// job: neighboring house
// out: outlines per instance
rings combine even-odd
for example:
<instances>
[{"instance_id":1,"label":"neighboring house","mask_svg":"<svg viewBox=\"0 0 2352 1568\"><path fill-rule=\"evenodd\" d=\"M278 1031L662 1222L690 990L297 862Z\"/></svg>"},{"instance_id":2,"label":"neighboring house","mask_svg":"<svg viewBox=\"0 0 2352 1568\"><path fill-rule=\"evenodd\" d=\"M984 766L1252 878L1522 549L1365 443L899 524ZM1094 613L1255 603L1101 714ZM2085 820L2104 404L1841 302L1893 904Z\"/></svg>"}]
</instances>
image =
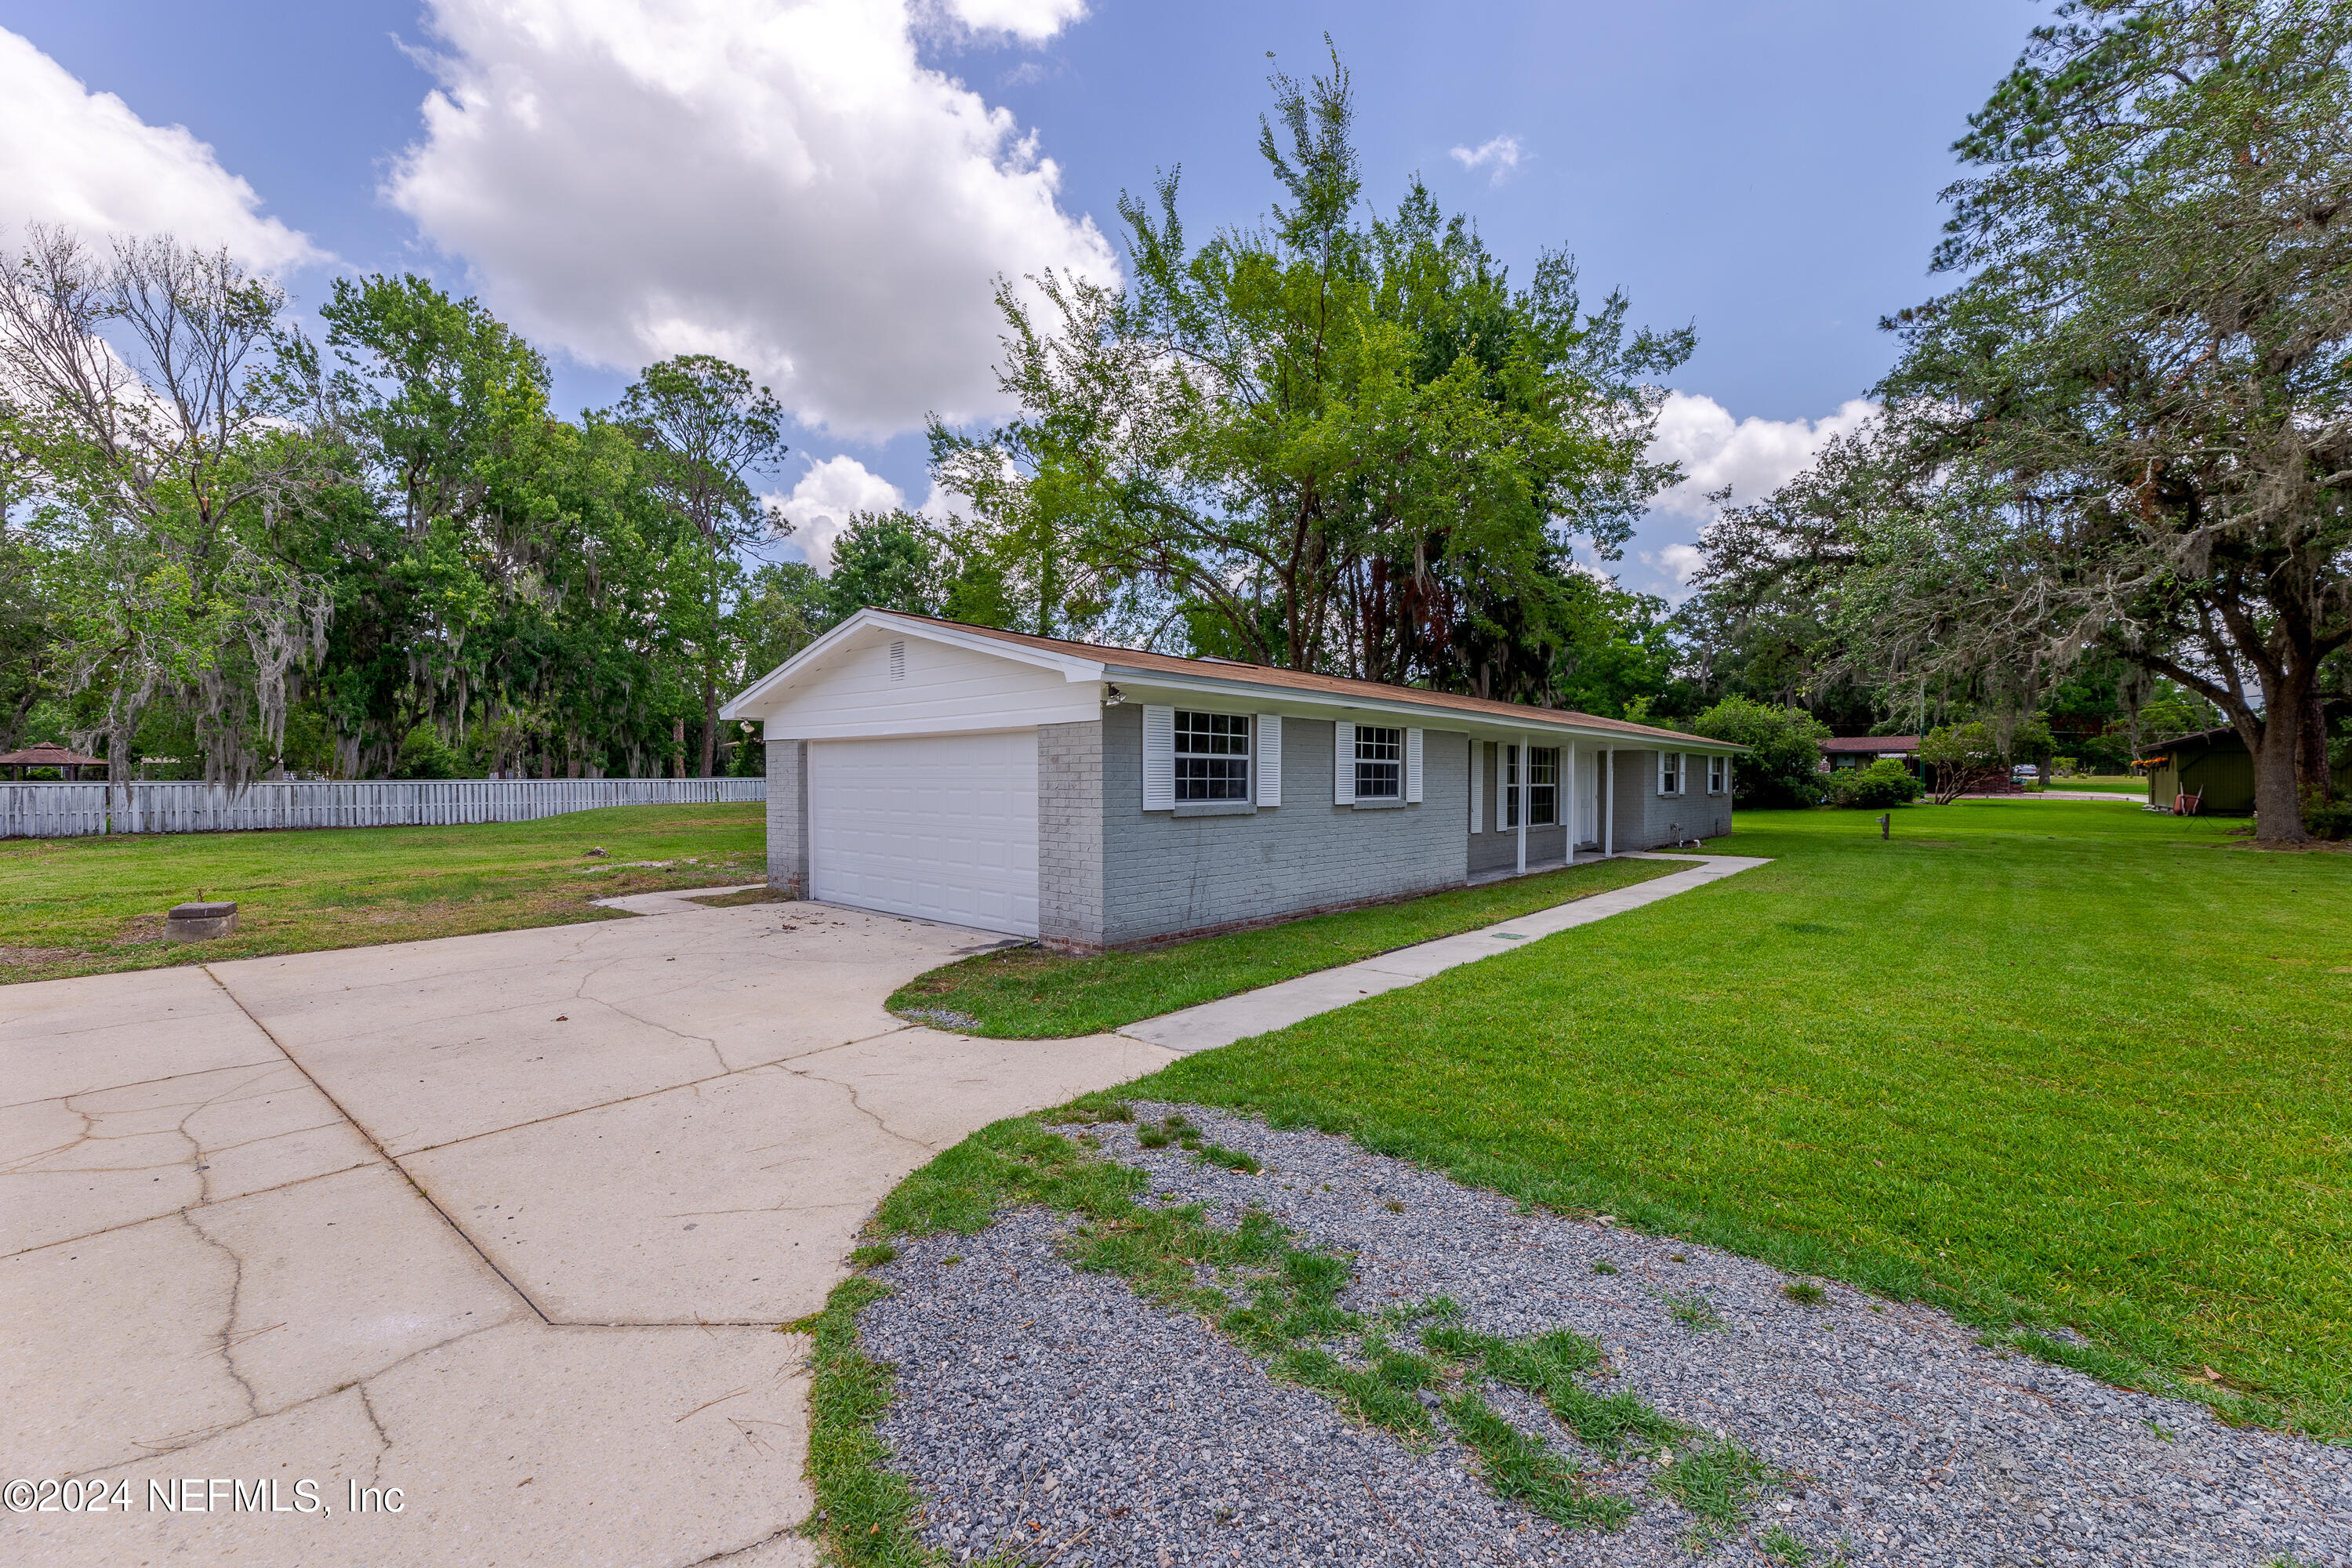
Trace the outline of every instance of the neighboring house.
<instances>
[{"instance_id":1,"label":"neighboring house","mask_svg":"<svg viewBox=\"0 0 2352 1568\"><path fill-rule=\"evenodd\" d=\"M1578 845L1611 852L1727 833L1734 745L1603 718L1213 659L1193 659L1029 636L869 609L861 611L730 702L724 717L761 721L767 744L770 882L793 895L1039 938L1058 950L1091 952L1458 887L1480 875L1562 864L1571 826Z\"/></svg>"},{"instance_id":2,"label":"neighboring house","mask_svg":"<svg viewBox=\"0 0 2352 1568\"><path fill-rule=\"evenodd\" d=\"M1829 738L1819 742L1822 754L1818 771L1824 773L1849 768L1869 766L1883 759L1902 762L1910 773L1924 779L1924 772L1917 755L1921 739L1916 734Z\"/></svg>"},{"instance_id":3,"label":"neighboring house","mask_svg":"<svg viewBox=\"0 0 2352 1568\"><path fill-rule=\"evenodd\" d=\"M2248 815L2255 808L2255 772L2252 754L2234 727L2226 726L2167 741L2139 760L2148 764L2149 807L2170 812L2178 796L2184 793L2200 796L2198 808L2201 814Z\"/></svg>"}]
</instances>

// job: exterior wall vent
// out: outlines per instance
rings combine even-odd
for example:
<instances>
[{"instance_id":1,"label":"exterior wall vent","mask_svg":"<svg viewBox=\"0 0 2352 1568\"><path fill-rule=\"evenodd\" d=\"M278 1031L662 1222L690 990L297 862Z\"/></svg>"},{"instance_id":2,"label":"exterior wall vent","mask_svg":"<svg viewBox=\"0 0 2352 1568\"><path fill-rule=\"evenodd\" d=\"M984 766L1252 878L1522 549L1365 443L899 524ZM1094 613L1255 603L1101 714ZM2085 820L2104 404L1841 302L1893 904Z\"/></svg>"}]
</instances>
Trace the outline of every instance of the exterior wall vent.
<instances>
[{"instance_id":1,"label":"exterior wall vent","mask_svg":"<svg viewBox=\"0 0 2352 1568\"><path fill-rule=\"evenodd\" d=\"M902 639L891 642L888 647L888 679L893 682L904 681L906 674L906 642Z\"/></svg>"}]
</instances>

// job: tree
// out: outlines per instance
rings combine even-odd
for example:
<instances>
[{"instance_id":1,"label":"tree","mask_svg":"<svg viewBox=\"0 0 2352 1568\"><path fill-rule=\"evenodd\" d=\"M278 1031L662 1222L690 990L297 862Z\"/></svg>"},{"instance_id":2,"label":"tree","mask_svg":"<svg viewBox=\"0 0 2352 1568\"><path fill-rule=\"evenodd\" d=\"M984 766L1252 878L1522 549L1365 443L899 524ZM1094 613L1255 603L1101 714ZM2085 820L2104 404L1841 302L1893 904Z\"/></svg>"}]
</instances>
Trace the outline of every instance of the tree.
<instances>
[{"instance_id":1,"label":"tree","mask_svg":"<svg viewBox=\"0 0 2352 1568\"><path fill-rule=\"evenodd\" d=\"M1950 229L1935 265L1968 279L1951 292L1894 319L1903 357L1878 391L1891 409L1885 427L1846 469L1880 481L1878 496L1842 518L1841 625L1888 683L1955 689L2014 713L2086 649L2105 650L2214 702L2254 753L2260 831L2267 840L2302 840L2298 789L2327 782L2318 698L2325 662L2352 638L2352 8L2326 0L2072 0L2033 42L1956 149L1979 171L1952 187Z\"/></svg>"},{"instance_id":2,"label":"tree","mask_svg":"<svg viewBox=\"0 0 2352 1568\"><path fill-rule=\"evenodd\" d=\"M1965 794L2007 779L2006 751L1990 728L1978 720L1962 723L1939 726L1922 737L1918 755L1923 764L1933 772L1931 796L1939 805L1948 805Z\"/></svg>"},{"instance_id":3,"label":"tree","mask_svg":"<svg viewBox=\"0 0 2352 1568\"><path fill-rule=\"evenodd\" d=\"M289 562L286 534L312 493L334 481L330 451L300 427L310 410L307 347L282 331L283 291L226 254L194 251L167 237L116 240L102 258L65 230L33 226L14 264L0 268L0 389L7 398L7 436L38 554L46 616L67 690L89 696L117 786L131 778L141 717L163 698L188 703L205 748L206 777L242 784L282 737L291 675L323 649L330 603L322 583Z\"/></svg>"},{"instance_id":4,"label":"tree","mask_svg":"<svg viewBox=\"0 0 2352 1568\"><path fill-rule=\"evenodd\" d=\"M712 356L689 353L649 366L628 390L617 412L620 418L642 431L654 461L651 479L671 510L692 529L702 567L694 636L702 703L699 775L711 776L715 770L719 682L729 662L723 630L737 551L766 531L782 536L793 526L757 500L748 478L772 468L789 451L782 437L783 416L778 399L740 368Z\"/></svg>"},{"instance_id":5,"label":"tree","mask_svg":"<svg viewBox=\"0 0 2352 1568\"><path fill-rule=\"evenodd\" d=\"M1035 304L1009 286L998 297L1011 328L1000 381L1022 412L1003 428L977 437L932 426L935 471L1000 543L1006 584L1043 627L1107 618L1146 643L1180 631L1196 652L1503 697L1541 695L1570 608L1569 548L1579 540L1612 557L1648 499L1677 476L1644 457L1661 395L1654 383L1691 352L1690 332L1626 334L1622 297L1584 312L1571 260L1548 253L1517 289L1465 218L1446 216L1417 181L1391 217L1364 217L1349 75L1334 55L1330 74L1307 82L1275 76L1275 115L1260 123L1259 150L1281 193L1265 225L1191 246L1179 213L1175 175L1160 181L1155 203L1123 196L1133 283L1124 291L1057 275L1038 279Z\"/></svg>"},{"instance_id":6,"label":"tree","mask_svg":"<svg viewBox=\"0 0 2352 1568\"><path fill-rule=\"evenodd\" d=\"M939 614L944 584L940 545L926 518L903 510L857 512L834 542L827 587L831 617L837 622L866 606L927 616Z\"/></svg>"},{"instance_id":7,"label":"tree","mask_svg":"<svg viewBox=\"0 0 2352 1568\"><path fill-rule=\"evenodd\" d=\"M831 588L811 565L801 562L766 563L754 572L735 609L736 643L742 651L741 675L747 679L757 679L782 665L807 647L835 623Z\"/></svg>"},{"instance_id":8,"label":"tree","mask_svg":"<svg viewBox=\"0 0 2352 1568\"><path fill-rule=\"evenodd\" d=\"M1830 730L1803 710L1790 706L1769 707L1746 697L1733 696L1719 701L1692 721L1694 733L1747 747L1748 752L1738 760L1734 772L1735 802L1753 807L1811 805L1819 802L1822 791L1819 782L1820 742L1829 737Z\"/></svg>"}]
</instances>

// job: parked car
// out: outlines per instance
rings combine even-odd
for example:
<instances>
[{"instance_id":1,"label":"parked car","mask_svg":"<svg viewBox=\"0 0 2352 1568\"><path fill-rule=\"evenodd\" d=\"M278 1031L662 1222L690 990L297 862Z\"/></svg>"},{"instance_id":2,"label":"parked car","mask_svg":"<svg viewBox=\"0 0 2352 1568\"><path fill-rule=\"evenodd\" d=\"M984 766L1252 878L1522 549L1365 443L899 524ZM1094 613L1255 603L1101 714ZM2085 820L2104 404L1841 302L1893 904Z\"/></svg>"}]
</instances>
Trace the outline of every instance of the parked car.
<instances>
[{"instance_id":1,"label":"parked car","mask_svg":"<svg viewBox=\"0 0 2352 1568\"><path fill-rule=\"evenodd\" d=\"M2032 784L2037 782L2039 777L2038 771L2035 765L2031 763L2020 763L2012 767L2011 773L2012 782L2020 784Z\"/></svg>"}]
</instances>

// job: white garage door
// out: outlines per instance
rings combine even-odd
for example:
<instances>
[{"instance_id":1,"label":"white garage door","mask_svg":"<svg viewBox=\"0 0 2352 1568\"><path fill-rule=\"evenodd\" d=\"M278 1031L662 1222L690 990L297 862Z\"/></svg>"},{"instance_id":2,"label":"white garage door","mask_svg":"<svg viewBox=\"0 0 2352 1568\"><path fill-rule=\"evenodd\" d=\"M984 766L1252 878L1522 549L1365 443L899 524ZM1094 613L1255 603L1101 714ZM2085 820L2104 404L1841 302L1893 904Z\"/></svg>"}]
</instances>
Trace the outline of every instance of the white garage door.
<instances>
[{"instance_id":1,"label":"white garage door","mask_svg":"<svg viewBox=\"0 0 2352 1568\"><path fill-rule=\"evenodd\" d=\"M812 882L816 900L1028 936L1038 931L1037 749L1034 731L996 734L818 742L809 745Z\"/></svg>"}]
</instances>

